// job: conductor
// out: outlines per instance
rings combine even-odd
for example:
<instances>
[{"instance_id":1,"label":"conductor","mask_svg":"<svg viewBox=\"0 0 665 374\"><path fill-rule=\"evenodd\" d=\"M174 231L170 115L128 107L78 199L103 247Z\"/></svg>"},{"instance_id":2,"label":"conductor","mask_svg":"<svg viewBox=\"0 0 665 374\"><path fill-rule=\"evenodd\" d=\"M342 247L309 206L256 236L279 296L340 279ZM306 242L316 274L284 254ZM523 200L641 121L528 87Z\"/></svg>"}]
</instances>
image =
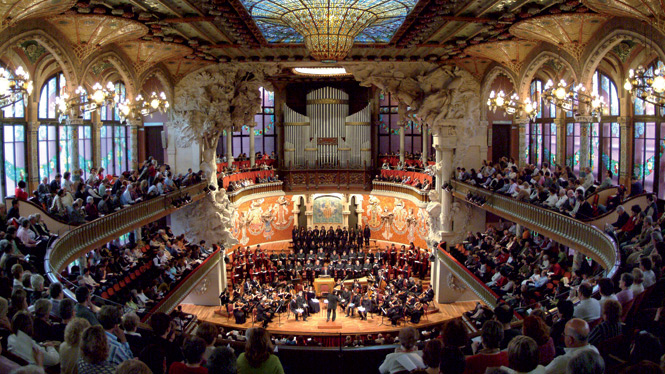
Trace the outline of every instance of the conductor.
<instances>
[{"instance_id":1,"label":"conductor","mask_svg":"<svg viewBox=\"0 0 665 374\"><path fill-rule=\"evenodd\" d=\"M327 316L326 322L330 321L330 316L332 312L332 321L334 322L336 318L336 314L337 304L341 301L338 295L337 295L334 290L333 292L328 293L327 298L328 303Z\"/></svg>"}]
</instances>

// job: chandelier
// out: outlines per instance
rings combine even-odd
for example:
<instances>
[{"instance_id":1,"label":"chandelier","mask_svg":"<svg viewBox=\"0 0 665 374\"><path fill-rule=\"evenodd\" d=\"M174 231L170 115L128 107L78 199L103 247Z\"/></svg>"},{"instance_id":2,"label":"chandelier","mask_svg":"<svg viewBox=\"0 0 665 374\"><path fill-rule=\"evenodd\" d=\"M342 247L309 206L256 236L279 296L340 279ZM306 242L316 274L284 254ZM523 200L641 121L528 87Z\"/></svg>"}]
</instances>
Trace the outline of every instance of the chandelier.
<instances>
[{"instance_id":1,"label":"chandelier","mask_svg":"<svg viewBox=\"0 0 665 374\"><path fill-rule=\"evenodd\" d=\"M146 100L140 93L132 104L129 100L118 104L118 110L121 120L132 119L138 118L140 116L147 116L156 112L164 113L170 106L167 100L164 92L157 93L153 91L148 100Z\"/></svg>"},{"instance_id":2,"label":"chandelier","mask_svg":"<svg viewBox=\"0 0 665 374\"><path fill-rule=\"evenodd\" d=\"M347 56L358 36L362 34L361 42L382 42L397 29L415 5L415 0L386 1L362 0L347 1L343 0L284 0L280 1L264 0L240 0L261 27L266 38L271 41L284 40L296 41L294 34L299 34L312 57L323 62L331 62L341 60Z\"/></svg>"},{"instance_id":3,"label":"chandelier","mask_svg":"<svg viewBox=\"0 0 665 374\"><path fill-rule=\"evenodd\" d=\"M606 111L607 107L602 97L595 92L588 94L585 87L581 84L567 84L562 78L556 86L555 86L552 80L548 80L543 90L542 96L548 102L566 111L572 111L574 116L582 114L590 115L599 120Z\"/></svg>"},{"instance_id":4,"label":"chandelier","mask_svg":"<svg viewBox=\"0 0 665 374\"><path fill-rule=\"evenodd\" d=\"M55 98L56 110L59 115L59 123L72 118L76 118L90 112L94 111L103 106L109 106L114 107L117 103L120 97L115 91L115 87L112 82L108 82L107 86L104 87L98 82L92 86L93 91L91 95L80 85L76 90L74 96L70 96L66 91L59 96Z\"/></svg>"},{"instance_id":5,"label":"chandelier","mask_svg":"<svg viewBox=\"0 0 665 374\"><path fill-rule=\"evenodd\" d=\"M516 93L512 93L508 98L502 89L497 93L494 91L491 92L487 102L488 107L494 113L496 109L500 109L511 115L517 115L521 116L523 115L533 120L535 119L538 111L538 106L537 102L533 102L528 98L523 102L519 101L519 97Z\"/></svg>"},{"instance_id":6,"label":"chandelier","mask_svg":"<svg viewBox=\"0 0 665 374\"><path fill-rule=\"evenodd\" d=\"M0 108L4 108L13 104L32 94L33 88L33 83L30 79L29 74L24 70L22 66L19 66L16 70L13 76L10 71L0 67Z\"/></svg>"},{"instance_id":7,"label":"chandelier","mask_svg":"<svg viewBox=\"0 0 665 374\"><path fill-rule=\"evenodd\" d=\"M638 98L645 102L652 104L659 107L665 108L665 74L662 70L657 68L651 69L645 69L641 64L636 70L630 69L629 71L629 75L624 84L624 89L630 92L631 96L634 98Z\"/></svg>"}]
</instances>

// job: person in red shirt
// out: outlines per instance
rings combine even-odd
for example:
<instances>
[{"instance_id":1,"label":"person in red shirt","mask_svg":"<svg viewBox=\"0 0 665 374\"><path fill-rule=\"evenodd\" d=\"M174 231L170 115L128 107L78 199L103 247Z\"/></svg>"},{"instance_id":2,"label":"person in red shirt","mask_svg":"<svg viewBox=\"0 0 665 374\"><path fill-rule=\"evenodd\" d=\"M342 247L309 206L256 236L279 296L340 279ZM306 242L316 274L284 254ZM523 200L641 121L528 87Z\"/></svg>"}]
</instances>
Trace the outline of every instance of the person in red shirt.
<instances>
[{"instance_id":1,"label":"person in red shirt","mask_svg":"<svg viewBox=\"0 0 665 374\"><path fill-rule=\"evenodd\" d=\"M26 185L25 181L21 180L22 181L19 181L17 186L15 189L15 198L19 200L26 201L28 198L28 193L25 191Z\"/></svg>"},{"instance_id":2,"label":"person in red shirt","mask_svg":"<svg viewBox=\"0 0 665 374\"><path fill-rule=\"evenodd\" d=\"M203 361L203 355L206 349L206 343L202 338L194 336L186 339L183 345L183 353L185 358L185 362L173 362L169 368L168 374L208 374L208 369L200 365Z\"/></svg>"},{"instance_id":3,"label":"person in red shirt","mask_svg":"<svg viewBox=\"0 0 665 374\"><path fill-rule=\"evenodd\" d=\"M496 368L508 365L508 356L507 351L501 351L500 347L504 334L503 326L500 322L493 320L489 320L484 323L481 334L482 344L482 349L478 350L478 344L474 342L473 347L475 354L466 358L466 366L464 374L484 374L488 368Z\"/></svg>"}]
</instances>

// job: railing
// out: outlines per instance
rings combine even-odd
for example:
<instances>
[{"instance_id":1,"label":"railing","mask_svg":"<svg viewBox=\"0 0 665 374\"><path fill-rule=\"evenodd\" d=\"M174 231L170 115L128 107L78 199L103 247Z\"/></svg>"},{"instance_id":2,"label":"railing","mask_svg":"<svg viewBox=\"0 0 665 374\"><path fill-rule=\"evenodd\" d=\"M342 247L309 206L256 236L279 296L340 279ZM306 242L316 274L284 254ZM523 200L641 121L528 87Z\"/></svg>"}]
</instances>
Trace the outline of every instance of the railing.
<instances>
[{"instance_id":1,"label":"railing","mask_svg":"<svg viewBox=\"0 0 665 374\"><path fill-rule=\"evenodd\" d=\"M48 211L44 210L42 206L29 201L25 201L19 200L19 212L22 217L27 217L34 214L39 213L42 220L51 233L62 235L68 231L78 226L78 224L70 224L60 217L50 214ZM11 206L11 202L15 197L11 196L6 198L5 203L8 210Z\"/></svg>"},{"instance_id":2,"label":"railing","mask_svg":"<svg viewBox=\"0 0 665 374\"><path fill-rule=\"evenodd\" d=\"M437 256L449 269L453 274L463 282L487 305L493 309L497 306L498 295L493 291L481 280L476 276L465 266L459 262L454 258L439 244Z\"/></svg>"},{"instance_id":3,"label":"railing","mask_svg":"<svg viewBox=\"0 0 665 374\"><path fill-rule=\"evenodd\" d=\"M615 241L598 228L575 219L571 217L502 195L482 188L457 181L452 181L455 196L461 199L465 199L466 195L470 192L485 199L485 203L481 208L549 237L554 241L578 251L598 262L607 272L609 277L618 267L621 258L617 253L618 249Z\"/></svg>"},{"instance_id":4,"label":"railing","mask_svg":"<svg viewBox=\"0 0 665 374\"><path fill-rule=\"evenodd\" d=\"M282 187L283 183L280 181L278 182L273 182L256 184L248 186L238 190L227 193L229 200L234 203L238 201L242 198L249 195L260 194L265 194L273 192L282 191Z\"/></svg>"},{"instance_id":5,"label":"railing","mask_svg":"<svg viewBox=\"0 0 665 374\"><path fill-rule=\"evenodd\" d=\"M345 188L348 190L352 188L357 189L358 188L367 190L371 189L371 179L370 172L363 169L309 169L305 168L303 169L284 170L279 172L283 177L285 191L304 190L317 189L321 187L330 187L338 189Z\"/></svg>"},{"instance_id":6,"label":"railing","mask_svg":"<svg viewBox=\"0 0 665 374\"><path fill-rule=\"evenodd\" d=\"M192 291L197 284L206 277L209 272L222 261L222 255L221 250L218 250L213 253L203 262L189 273L185 278L180 280L175 288L170 291L144 318L144 321L147 321L151 315L158 312L169 313L185 299Z\"/></svg>"},{"instance_id":7,"label":"railing","mask_svg":"<svg viewBox=\"0 0 665 374\"><path fill-rule=\"evenodd\" d=\"M393 192L405 194L414 197L422 202L429 202L428 192L411 186L399 183L380 181L374 180L372 191L378 191Z\"/></svg>"},{"instance_id":8,"label":"railing","mask_svg":"<svg viewBox=\"0 0 665 374\"><path fill-rule=\"evenodd\" d=\"M185 194L189 194L193 202L205 196L207 183L205 181L196 185L190 186L178 191L136 204L77 227L71 230L59 238L46 253L45 262L45 269L51 281L57 281L58 274L70 263L76 259L114 239L135 229L170 214L177 209L172 203Z\"/></svg>"}]
</instances>

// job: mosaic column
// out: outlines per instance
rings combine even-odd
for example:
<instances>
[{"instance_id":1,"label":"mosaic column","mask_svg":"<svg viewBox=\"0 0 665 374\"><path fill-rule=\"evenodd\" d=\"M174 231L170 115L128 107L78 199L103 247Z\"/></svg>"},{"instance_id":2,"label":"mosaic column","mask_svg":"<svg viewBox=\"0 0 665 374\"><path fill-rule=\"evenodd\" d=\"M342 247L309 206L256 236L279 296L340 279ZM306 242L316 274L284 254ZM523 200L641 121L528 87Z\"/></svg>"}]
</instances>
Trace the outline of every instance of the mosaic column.
<instances>
[{"instance_id":1,"label":"mosaic column","mask_svg":"<svg viewBox=\"0 0 665 374\"><path fill-rule=\"evenodd\" d=\"M99 111L95 110L96 111L91 112L91 132L92 154L93 167L97 168L101 167L101 132L102 124Z\"/></svg>"},{"instance_id":2,"label":"mosaic column","mask_svg":"<svg viewBox=\"0 0 665 374\"><path fill-rule=\"evenodd\" d=\"M256 124L257 123L253 123L249 125L249 141L250 153L249 158L250 156L250 164L252 167L255 166L255 156L256 152L255 147L255 135L254 131Z\"/></svg>"},{"instance_id":3,"label":"mosaic column","mask_svg":"<svg viewBox=\"0 0 665 374\"><path fill-rule=\"evenodd\" d=\"M422 127L422 155L423 163L424 161L423 167L427 167L427 162L429 155L429 132L427 126L423 124Z\"/></svg>"},{"instance_id":4,"label":"mosaic column","mask_svg":"<svg viewBox=\"0 0 665 374\"><path fill-rule=\"evenodd\" d=\"M400 146L399 151L400 162L403 163L405 162L405 129L407 121L406 116L407 107L405 103L399 102L398 108L399 118L399 142Z\"/></svg>"},{"instance_id":5,"label":"mosaic column","mask_svg":"<svg viewBox=\"0 0 665 374\"><path fill-rule=\"evenodd\" d=\"M72 130L71 134L72 140L72 153L71 151L72 161L70 167L70 172L80 169L79 156L79 140L78 142L79 136L79 127L83 124L81 120L79 120L75 124L72 120Z\"/></svg>"},{"instance_id":6,"label":"mosaic column","mask_svg":"<svg viewBox=\"0 0 665 374\"><path fill-rule=\"evenodd\" d=\"M138 169L138 137L139 127L143 127L143 118L137 118L128 120L129 129L130 133L130 147L129 145L130 153L129 158L131 161L131 167L134 171Z\"/></svg>"},{"instance_id":7,"label":"mosaic column","mask_svg":"<svg viewBox=\"0 0 665 374\"><path fill-rule=\"evenodd\" d=\"M588 122L580 123L580 142L579 159L580 169L590 166L590 136L591 124Z\"/></svg>"},{"instance_id":8,"label":"mosaic column","mask_svg":"<svg viewBox=\"0 0 665 374\"><path fill-rule=\"evenodd\" d=\"M232 128L227 128L226 131L227 135L226 137L227 157L227 165L230 167L234 160L232 150L233 138L232 134L233 132Z\"/></svg>"},{"instance_id":9,"label":"mosaic column","mask_svg":"<svg viewBox=\"0 0 665 374\"><path fill-rule=\"evenodd\" d=\"M529 118L515 118L512 123L518 125L518 131L519 157L518 159L519 167L525 167L528 161L526 158L526 152L528 144L527 145L525 137L526 135L526 126L529 122Z\"/></svg>"},{"instance_id":10,"label":"mosaic column","mask_svg":"<svg viewBox=\"0 0 665 374\"><path fill-rule=\"evenodd\" d=\"M30 121L26 123L25 139L28 157L26 161L26 166L28 177L28 181L29 191L36 190L40 182L39 165L39 158L38 135L40 124L38 121ZM13 194L13 191L8 191L9 194Z\"/></svg>"},{"instance_id":11,"label":"mosaic column","mask_svg":"<svg viewBox=\"0 0 665 374\"><path fill-rule=\"evenodd\" d=\"M618 117L617 121L620 127L620 137L621 147L619 167L619 183L630 189L632 172L631 166L633 165L633 141L632 141L634 134L633 124L630 117L625 116L623 117Z\"/></svg>"},{"instance_id":12,"label":"mosaic column","mask_svg":"<svg viewBox=\"0 0 665 374\"><path fill-rule=\"evenodd\" d=\"M565 112L562 110L557 110L557 116L555 120L556 128L556 156L555 160L557 165L565 165L566 163L565 157L566 153L566 123Z\"/></svg>"}]
</instances>

